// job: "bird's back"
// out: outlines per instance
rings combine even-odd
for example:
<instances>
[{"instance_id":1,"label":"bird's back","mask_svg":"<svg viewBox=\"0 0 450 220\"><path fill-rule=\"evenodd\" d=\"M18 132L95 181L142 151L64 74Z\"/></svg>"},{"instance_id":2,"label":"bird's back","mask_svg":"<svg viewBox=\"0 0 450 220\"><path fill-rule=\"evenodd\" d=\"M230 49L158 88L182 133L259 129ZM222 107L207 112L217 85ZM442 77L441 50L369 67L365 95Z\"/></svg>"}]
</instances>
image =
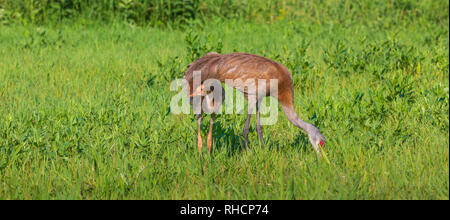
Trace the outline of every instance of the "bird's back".
<instances>
[{"instance_id":1,"label":"bird's back","mask_svg":"<svg viewBox=\"0 0 450 220\"><path fill-rule=\"evenodd\" d=\"M189 65L185 73L185 78L189 83L192 90L194 74L195 71L200 71L201 81L202 82L208 79L216 79L222 82L226 82L227 79L236 82L245 82L248 80L253 80L257 82L259 80L267 80L266 86L269 86L269 80L273 79L278 80L278 88L292 88L292 78L288 69L282 65L272 60L262 56L246 53L240 53L220 54L213 52L200 58ZM232 86L238 89L239 85L235 84L230 86Z\"/></svg>"}]
</instances>

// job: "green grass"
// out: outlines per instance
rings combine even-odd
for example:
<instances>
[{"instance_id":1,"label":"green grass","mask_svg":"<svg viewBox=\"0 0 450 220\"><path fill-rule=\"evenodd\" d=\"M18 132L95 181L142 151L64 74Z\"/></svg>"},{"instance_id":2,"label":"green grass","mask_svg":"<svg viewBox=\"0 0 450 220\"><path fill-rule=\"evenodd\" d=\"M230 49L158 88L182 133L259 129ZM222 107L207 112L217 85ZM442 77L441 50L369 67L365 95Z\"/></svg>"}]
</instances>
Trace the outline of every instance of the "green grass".
<instances>
[{"instance_id":1,"label":"green grass","mask_svg":"<svg viewBox=\"0 0 450 220\"><path fill-rule=\"evenodd\" d=\"M437 20L427 17L363 19L347 23L285 19L269 22L240 19L213 19L206 23L193 24L187 28L166 28L139 26L122 22L85 24L80 23L47 25L21 24L0 26L0 199L449 199L449 61L448 2L440 3L446 7L434 14L447 16ZM209 155L205 149L201 158L197 154L195 117L191 115L174 115L169 113L170 100L177 92L169 90L170 80L183 77L183 71L192 59L213 50L225 53L240 51L264 55L287 66L293 74L295 90L295 108L301 118L316 125L327 139L326 149L330 164L317 158L304 133L289 123L279 107L279 119L276 125L263 126L267 148L262 149L259 144L253 116L250 131L250 148L244 151L242 132L245 114L220 115L215 123L213 139L213 152ZM206 141L208 119L203 121L203 136Z\"/></svg>"}]
</instances>

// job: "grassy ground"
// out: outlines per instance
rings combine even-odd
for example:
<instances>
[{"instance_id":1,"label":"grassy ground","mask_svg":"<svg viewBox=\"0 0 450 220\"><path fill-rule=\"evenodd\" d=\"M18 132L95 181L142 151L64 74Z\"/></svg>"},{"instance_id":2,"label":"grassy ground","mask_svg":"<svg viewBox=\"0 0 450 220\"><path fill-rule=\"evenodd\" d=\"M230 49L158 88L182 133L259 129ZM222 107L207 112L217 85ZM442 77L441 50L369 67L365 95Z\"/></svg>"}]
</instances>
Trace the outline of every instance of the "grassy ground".
<instances>
[{"instance_id":1,"label":"grassy ground","mask_svg":"<svg viewBox=\"0 0 450 220\"><path fill-rule=\"evenodd\" d=\"M338 24L281 20L269 23L214 19L208 24L199 23L183 29L141 27L122 23L85 25L77 23L64 25L18 25L0 26L0 199L449 199L449 82L448 17L442 21L412 20L393 25L385 20ZM191 60L209 51L229 52L240 51L263 55L282 63L291 70L295 83L295 108L301 118L316 125L327 138L327 153L331 164L318 159L305 134L289 123L280 108L277 125L263 126L267 148L262 149L259 144L253 116L249 136L252 148L243 151L242 132L245 114L220 115L215 123L212 154L199 157L196 150L196 123L193 115L170 115L169 101L177 92L169 90L170 80L183 77L183 70ZM204 138L208 120L204 120Z\"/></svg>"}]
</instances>

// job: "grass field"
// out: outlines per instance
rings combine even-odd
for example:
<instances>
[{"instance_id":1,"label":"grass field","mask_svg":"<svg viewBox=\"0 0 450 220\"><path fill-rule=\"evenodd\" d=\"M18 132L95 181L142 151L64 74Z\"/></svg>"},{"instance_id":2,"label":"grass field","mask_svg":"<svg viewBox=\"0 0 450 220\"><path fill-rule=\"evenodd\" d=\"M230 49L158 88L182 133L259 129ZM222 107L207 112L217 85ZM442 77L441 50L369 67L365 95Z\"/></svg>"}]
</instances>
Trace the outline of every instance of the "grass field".
<instances>
[{"instance_id":1,"label":"grass field","mask_svg":"<svg viewBox=\"0 0 450 220\"><path fill-rule=\"evenodd\" d=\"M141 25L136 22L116 21L26 22L5 21L0 26L0 199L449 199L449 22L447 1L423 1L397 10L389 9L393 1L386 1L386 11L399 16L383 17L377 5L351 9L351 1L340 1L344 4L341 21L319 10L295 17L281 16L294 11L303 12L307 9L288 8L269 19L251 19L242 17L195 19L178 26ZM246 114L219 115L213 133L213 151L209 155L205 149L201 158L197 155L195 115L175 115L170 113L170 100L179 91L170 91L169 86L172 79L181 78L188 63L209 51L228 53L236 51L259 54L280 62L290 69L294 79L296 111L302 119L316 125L327 139L326 151L331 164L318 158L309 143L307 135L289 123L280 108L277 125L263 126L267 148L260 148L253 116L250 130L250 148L244 150L242 132ZM330 1L322 11L333 13L335 1ZM205 141L208 120L203 120L203 136Z\"/></svg>"}]
</instances>

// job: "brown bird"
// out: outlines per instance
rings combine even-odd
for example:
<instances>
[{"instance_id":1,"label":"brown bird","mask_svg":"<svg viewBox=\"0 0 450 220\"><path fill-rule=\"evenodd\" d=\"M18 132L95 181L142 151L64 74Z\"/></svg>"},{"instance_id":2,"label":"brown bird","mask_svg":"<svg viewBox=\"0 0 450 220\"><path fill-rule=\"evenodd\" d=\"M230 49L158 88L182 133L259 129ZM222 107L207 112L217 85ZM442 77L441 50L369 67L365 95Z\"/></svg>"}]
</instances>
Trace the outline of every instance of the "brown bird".
<instances>
[{"instance_id":1,"label":"brown bird","mask_svg":"<svg viewBox=\"0 0 450 220\"><path fill-rule=\"evenodd\" d=\"M200 108L200 114L197 114L198 134L198 149L199 155L202 147L201 126L201 121L203 112L204 112L201 104L205 99L206 103L205 108L209 114L211 113L209 130L207 138L207 143L208 151L211 152L212 138L212 133L213 125L215 118L215 112L220 108L220 104L224 101L225 97L225 92L223 88L220 84L217 84L205 86L205 84L201 84L193 93L188 96L191 98L191 105L195 108ZM221 89L221 97L214 97L213 92L215 88ZM193 98L196 96L200 96L201 98L199 101L198 105L193 105Z\"/></svg>"},{"instance_id":2,"label":"brown bird","mask_svg":"<svg viewBox=\"0 0 450 220\"><path fill-rule=\"evenodd\" d=\"M264 147L264 140L262 130L260 123L260 103L263 98L270 95L276 97L281 105L284 113L292 124L302 129L308 134L310 142L318 154L319 148L325 146L325 138L316 127L300 119L294 110L293 83L292 77L288 69L282 65L270 59L257 55L246 53L242 53L220 54L215 52L211 52L190 64L185 72L185 78L189 84L191 93L189 95L192 105L192 98L196 96L200 96L207 99L209 103L214 103L214 99L211 95L215 87L213 86L204 86L203 81L210 79L215 79L221 82L236 82L229 85L243 92L245 98L249 100L249 110L243 132L246 147L248 144L248 130L252 109L256 107L257 126L256 128L258 135L263 147ZM197 114L198 134L198 150L200 154L202 146L202 141L200 131L201 125L202 113ZM208 150L211 150L212 131L215 115L211 113L210 126L207 141ZM278 84L278 95L270 94L270 79L276 79ZM201 71L200 78L201 85L194 89L194 71ZM250 90L240 82L244 82L250 79L254 79L256 90ZM261 80L266 81L265 88L261 88ZM220 85L216 85L217 88L223 89ZM263 89L267 92L258 92ZM194 109L200 106L193 106Z\"/></svg>"}]
</instances>

